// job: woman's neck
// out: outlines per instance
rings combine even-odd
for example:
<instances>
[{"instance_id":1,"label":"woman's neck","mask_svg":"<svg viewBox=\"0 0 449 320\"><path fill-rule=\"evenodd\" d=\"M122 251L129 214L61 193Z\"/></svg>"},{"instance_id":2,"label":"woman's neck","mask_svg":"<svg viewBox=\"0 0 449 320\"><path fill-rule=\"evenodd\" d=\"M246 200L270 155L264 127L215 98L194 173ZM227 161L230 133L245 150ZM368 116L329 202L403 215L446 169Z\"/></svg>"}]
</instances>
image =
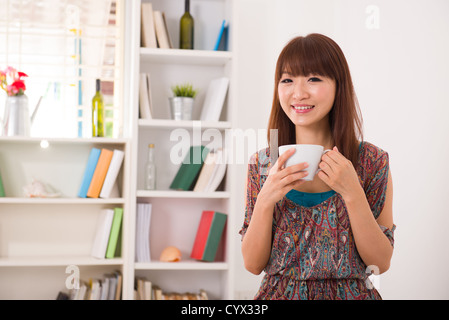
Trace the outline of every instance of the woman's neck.
<instances>
[{"instance_id":1,"label":"woman's neck","mask_svg":"<svg viewBox=\"0 0 449 320\"><path fill-rule=\"evenodd\" d=\"M330 129L330 127L317 129L318 128L312 128L306 127L296 126L296 144L309 144L322 145L326 149L332 149L335 145Z\"/></svg>"}]
</instances>

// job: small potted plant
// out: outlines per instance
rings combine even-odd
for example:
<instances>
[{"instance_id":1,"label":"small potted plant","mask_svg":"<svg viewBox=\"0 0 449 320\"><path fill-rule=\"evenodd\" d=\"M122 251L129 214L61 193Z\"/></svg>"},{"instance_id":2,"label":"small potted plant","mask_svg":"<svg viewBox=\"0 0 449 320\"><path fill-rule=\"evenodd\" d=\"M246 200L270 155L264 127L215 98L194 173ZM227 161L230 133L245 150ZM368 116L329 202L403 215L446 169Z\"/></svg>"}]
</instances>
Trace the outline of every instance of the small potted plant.
<instances>
[{"instance_id":1,"label":"small potted plant","mask_svg":"<svg viewBox=\"0 0 449 320\"><path fill-rule=\"evenodd\" d=\"M188 83L171 86L173 97L169 98L171 113L173 120L191 120L192 118L194 99L197 93L197 90L193 88L192 84Z\"/></svg>"}]
</instances>

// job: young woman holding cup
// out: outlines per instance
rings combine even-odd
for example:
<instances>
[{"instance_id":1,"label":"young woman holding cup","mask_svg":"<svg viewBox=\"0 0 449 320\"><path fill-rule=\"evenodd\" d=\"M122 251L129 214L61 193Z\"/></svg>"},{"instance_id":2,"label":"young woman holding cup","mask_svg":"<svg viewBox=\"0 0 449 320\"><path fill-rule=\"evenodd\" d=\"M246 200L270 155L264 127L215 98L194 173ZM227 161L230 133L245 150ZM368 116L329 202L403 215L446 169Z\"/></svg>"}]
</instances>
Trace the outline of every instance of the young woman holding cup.
<instances>
[{"instance_id":1,"label":"young woman holding cup","mask_svg":"<svg viewBox=\"0 0 449 320\"><path fill-rule=\"evenodd\" d=\"M319 169L311 181L306 181L308 162L285 166L286 161L296 152L295 148L290 148L275 160L276 148L266 148L252 155L248 168L247 197L244 223L240 233L242 237L242 253L246 269L255 274L266 272L255 299L382 299L379 293L372 285L368 278L371 273L379 274L388 270L393 252L394 230L392 208L393 188L387 153L371 143L363 141L360 115L347 62L341 49L332 39L320 34L311 34L305 37L295 37L282 50L276 65L274 98L268 128L277 131L279 141L269 141L270 145L319 145L324 150L329 149L321 157L318 165Z\"/></svg>"}]
</instances>

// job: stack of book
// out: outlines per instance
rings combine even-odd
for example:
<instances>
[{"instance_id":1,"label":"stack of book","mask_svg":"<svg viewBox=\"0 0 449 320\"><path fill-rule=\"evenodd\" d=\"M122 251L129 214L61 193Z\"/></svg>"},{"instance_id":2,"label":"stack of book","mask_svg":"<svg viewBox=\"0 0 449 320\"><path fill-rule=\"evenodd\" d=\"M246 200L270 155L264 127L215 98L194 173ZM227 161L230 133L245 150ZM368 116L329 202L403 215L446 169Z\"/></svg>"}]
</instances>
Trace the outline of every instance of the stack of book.
<instances>
[{"instance_id":1,"label":"stack of book","mask_svg":"<svg viewBox=\"0 0 449 320\"><path fill-rule=\"evenodd\" d=\"M141 4L141 41L142 47L155 48L161 48L168 49L173 48L173 46L166 22L165 13L161 11L157 10L153 10L152 3L145 2Z\"/></svg>"},{"instance_id":2,"label":"stack of book","mask_svg":"<svg viewBox=\"0 0 449 320\"><path fill-rule=\"evenodd\" d=\"M88 282L81 280L77 288L70 289L68 293L63 291L59 292L56 299L59 300L121 300L122 282L122 273L118 270L114 272L109 274L104 274L103 278L99 279L95 278L91 278Z\"/></svg>"},{"instance_id":3,"label":"stack of book","mask_svg":"<svg viewBox=\"0 0 449 320\"><path fill-rule=\"evenodd\" d=\"M167 292L163 291L159 286L155 285L149 280L144 277L136 277L136 287L134 290L134 300L208 300L208 296L205 290L201 290L197 293L187 292L183 293L173 292Z\"/></svg>"},{"instance_id":4,"label":"stack of book","mask_svg":"<svg viewBox=\"0 0 449 320\"><path fill-rule=\"evenodd\" d=\"M120 150L110 150L106 148L99 149L97 148L92 148L90 153L81 185L78 194L79 197L86 198L102 198L119 197L119 191L116 182L124 157L124 152Z\"/></svg>"},{"instance_id":5,"label":"stack of book","mask_svg":"<svg viewBox=\"0 0 449 320\"><path fill-rule=\"evenodd\" d=\"M186 156L180 166L170 186L170 189L179 190L201 192L213 192L218 188L226 172L226 165L225 152L220 148L214 150L210 150L204 146L200 145L198 146L191 146Z\"/></svg>"},{"instance_id":6,"label":"stack of book","mask_svg":"<svg viewBox=\"0 0 449 320\"><path fill-rule=\"evenodd\" d=\"M118 207L113 209L102 209L98 217L95 236L91 252L91 256L101 259L108 258L112 258L121 256L121 228L123 217L123 208Z\"/></svg>"},{"instance_id":7,"label":"stack of book","mask_svg":"<svg viewBox=\"0 0 449 320\"><path fill-rule=\"evenodd\" d=\"M136 226L136 241L135 262L151 262L150 247L150 226L152 205L148 203L137 203Z\"/></svg>"},{"instance_id":8,"label":"stack of book","mask_svg":"<svg viewBox=\"0 0 449 320\"><path fill-rule=\"evenodd\" d=\"M219 245L221 241L227 218L226 214L214 211L203 211L194 242L190 257L197 260L211 262L215 261Z\"/></svg>"}]
</instances>

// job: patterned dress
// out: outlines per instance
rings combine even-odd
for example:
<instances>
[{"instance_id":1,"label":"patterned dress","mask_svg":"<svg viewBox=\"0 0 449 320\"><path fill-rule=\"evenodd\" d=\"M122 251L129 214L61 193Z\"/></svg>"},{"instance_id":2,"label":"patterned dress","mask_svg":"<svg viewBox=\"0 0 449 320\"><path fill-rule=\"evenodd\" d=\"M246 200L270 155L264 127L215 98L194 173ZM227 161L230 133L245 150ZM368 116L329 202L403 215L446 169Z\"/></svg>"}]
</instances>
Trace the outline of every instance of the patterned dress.
<instances>
[{"instance_id":1,"label":"patterned dress","mask_svg":"<svg viewBox=\"0 0 449 320\"><path fill-rule=\"evenodd\" d=\"M310 206L302 205L287 195L274 206L271 256L264 270L265 274L255 298L256 299L381 299L380 295L370 282L367 267L358 254L353 236L345 203L341 195L330 191L323 202ZM384 206L389 166L387 153L369 142L361 142L359 149L359 165L357 170L359 181L363 187L372 212L375 218L379 216ZM248 168L247 201L243 226L240 232L243 238L250 222L257 196L266 179L271 164L268 147L252 155ZM383 226L379 225L393 247L395 225L391 230Z\"/></svg>"}]
</instances>

